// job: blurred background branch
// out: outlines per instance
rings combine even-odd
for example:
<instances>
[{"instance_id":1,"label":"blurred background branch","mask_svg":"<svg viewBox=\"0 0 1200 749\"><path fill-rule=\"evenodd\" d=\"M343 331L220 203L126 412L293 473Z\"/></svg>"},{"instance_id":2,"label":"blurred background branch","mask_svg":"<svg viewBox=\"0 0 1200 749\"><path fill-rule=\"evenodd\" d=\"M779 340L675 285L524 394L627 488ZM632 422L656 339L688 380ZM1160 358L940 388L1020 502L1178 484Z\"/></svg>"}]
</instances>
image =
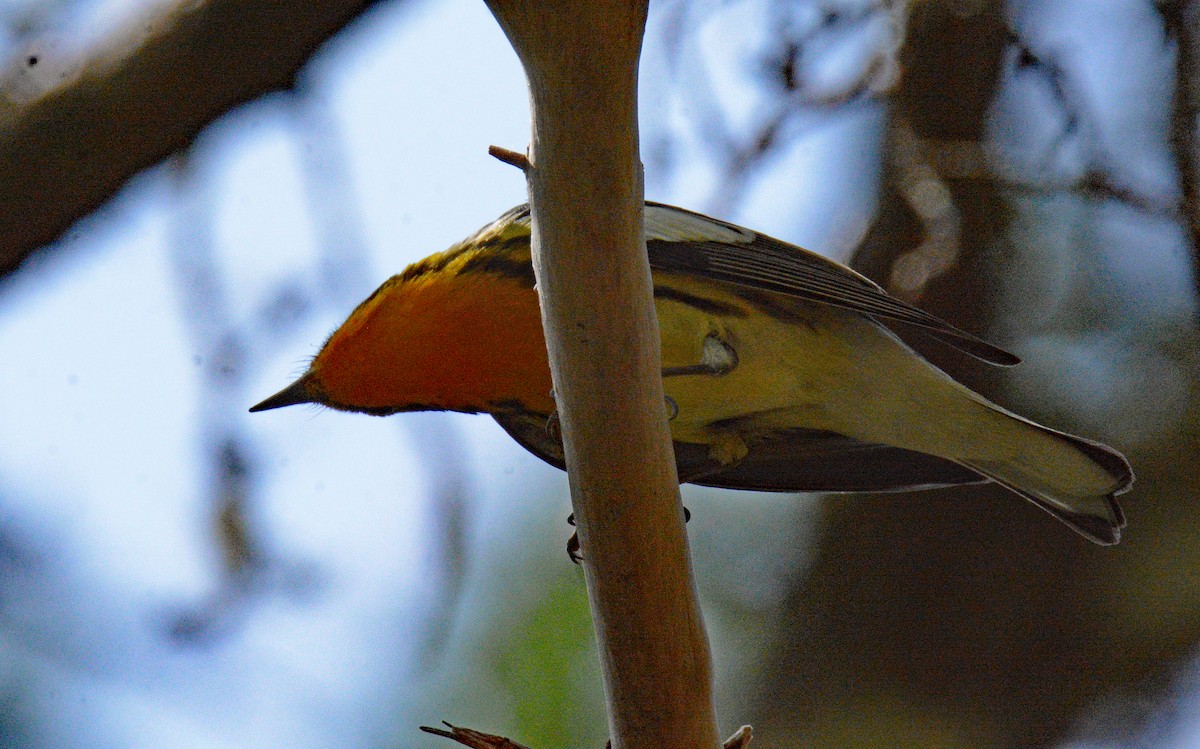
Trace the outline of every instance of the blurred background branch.
<instances>
[{"instance_id":1,"label":"blurred background branch","mask_svg":"<svg viewBox=\"0 0 1200 749\"><path fill-rule=\"evenodd\" d=\"M1171 135L1172 145L1180 175L1183 212L1194 258L1193 276L1200 280L1200 132L1200 24L1200 4L1191 0L1169 0L1158 4L1169 37L1174 39L1177 46L1175 73L1174 106Z\"/></svg>"},{"instance_id":2,"label":"blurred background branch","mask_svg":"<svg viewBox=\"0 0 1200 749\"><path fill-rule=\"evenodd\" d=\"M271 0L213 0L179 3L149 14L98 50L90 50L70 73L49 81L44 90L22 88L20 82L33 76L33 69L55 62L31 53L13 61L0 95L0 274L11 272L32 252L62 234L75 221L101 205L138 172L183 147L217 117L268 92L291 88L298 71L322 44L375 3L367 0L333 0L319 3Z\"/></svg>"}]
</instances>

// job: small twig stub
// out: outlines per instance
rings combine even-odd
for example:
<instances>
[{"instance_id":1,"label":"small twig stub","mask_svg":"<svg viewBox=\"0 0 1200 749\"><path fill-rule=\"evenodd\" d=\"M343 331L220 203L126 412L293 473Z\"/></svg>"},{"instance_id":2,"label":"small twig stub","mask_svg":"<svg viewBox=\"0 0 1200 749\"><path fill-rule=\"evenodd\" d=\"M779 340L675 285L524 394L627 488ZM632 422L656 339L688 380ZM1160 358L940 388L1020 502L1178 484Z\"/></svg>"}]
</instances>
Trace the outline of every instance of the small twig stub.
<instances>
[{"instance_id":1,"label":"small twig stub","mask_svg":"<svg viewBox=\"0 0 1200 749\"><path fill-rule=\"evenodd\" d=\"M450 730L427 726L420 726L420 730L432 734L449 738L473 749L529 749L523 745L504 737L455 726L443 721ZM750 744L752 737L752 729L750 725L743 725L723 743L723 749L744 749ZM606 749L611 749L611 741L606 745Z\"/></svg>"},{"instance_id":2,"label":"small twig stub","mask_svg":"<svg viewBox=\"0 0 1200 749\"><path fill-rule=\"evenodd\" d=\"M465 728L458 727L443 721L450 730L427 726L420 726L420 730L432 734L449 738L472 749L530 749L525 746L505 737L485 733Z\"/></svg>"},{"instance_id":3,"label":"small twig stub","mask_svg":"<svg viewBox=\"0 0 1200 749\"><path fill-rule=\"evenodd\" d=\"M529 170L531 166L527 156L525 154L494 145L490 145L488 151L489 154L500 161L518 168L524 172Z\"/></svg>"},{"instance_id":4,"label":"small twig stub","mask_svg":"<svg viewBox=\"0 0 1200 749\"><path fill-rule=\"evenodd\" d=\"M752 737L752 727L749 725L743 725L723 743L723 749L744 749L750 744Z\"/></svg>"}]
</instances>

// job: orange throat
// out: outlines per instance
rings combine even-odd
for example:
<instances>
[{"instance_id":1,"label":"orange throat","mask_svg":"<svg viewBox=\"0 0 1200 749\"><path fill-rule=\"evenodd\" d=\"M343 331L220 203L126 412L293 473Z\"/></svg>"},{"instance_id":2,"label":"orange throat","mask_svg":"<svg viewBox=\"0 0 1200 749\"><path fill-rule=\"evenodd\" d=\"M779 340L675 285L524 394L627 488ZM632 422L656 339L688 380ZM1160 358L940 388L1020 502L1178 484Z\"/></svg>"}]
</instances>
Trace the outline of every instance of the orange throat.
<instances>
[{"instance_id":1,"label":"orange throat","mask_svg":"<svg viewBox=\"0 0 1200 749\"><path fill-rule=\"evenodd\" d=\"M544 413L553 411L550 375L536 292L516 279L491 273L448 274L444 273L407 278L395 277L361 305L331 337L315 359L308 375L327 406L376 413L419 410L448 410L470 412L491 412L515 406Z\"/></svg>"}]
</instances>

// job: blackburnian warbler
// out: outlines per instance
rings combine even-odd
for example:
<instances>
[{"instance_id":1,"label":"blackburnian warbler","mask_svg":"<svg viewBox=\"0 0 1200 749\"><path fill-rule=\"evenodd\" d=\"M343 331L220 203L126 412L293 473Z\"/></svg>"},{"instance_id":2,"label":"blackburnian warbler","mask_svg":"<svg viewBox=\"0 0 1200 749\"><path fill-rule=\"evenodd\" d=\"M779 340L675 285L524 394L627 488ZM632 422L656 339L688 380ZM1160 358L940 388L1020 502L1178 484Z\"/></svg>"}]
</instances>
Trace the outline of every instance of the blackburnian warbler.
<instances>
[{"instance_id":1,"label":"blackburnian warbler","mask_svg":"<svg viewBox=\"0 0 1200 749\"><path fill-rule=\"evenodd\" d=\"M646 203L645 230L662 344L663 382L672 415L670 424L681 481L716 487L770 491L893 491L994 481L1036 504L1096 543L1116 544L1125 521L1114 496L1128 490L1134 478L1125 457L1107 446L1047 428L1001 408L947 376L900 340L881 320L911 326L992 364L1016 365L1018 358L891 296L866 277L814 253L737 226L675 207ZM259 411L306 402L377 415L430 410L488 413L520 444L552 465L563 467L563 448L550 424L555 408L531 259L529 209L520 205L456 246L417 263L383 283L329 338L298 381L249 410Z\"/></svg>"}]
</instances>

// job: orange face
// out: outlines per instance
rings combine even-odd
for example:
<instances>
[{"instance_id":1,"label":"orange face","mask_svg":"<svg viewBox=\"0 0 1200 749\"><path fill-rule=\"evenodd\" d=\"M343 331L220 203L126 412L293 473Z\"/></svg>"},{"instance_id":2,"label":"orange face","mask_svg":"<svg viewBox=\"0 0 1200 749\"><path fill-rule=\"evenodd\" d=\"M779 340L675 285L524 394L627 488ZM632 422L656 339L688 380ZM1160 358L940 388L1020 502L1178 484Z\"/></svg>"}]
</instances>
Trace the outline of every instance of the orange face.
<instances>
[{"instance_id":1,"label":"orange face","mask_svg":"<svg viewBox=\"0 0 1200 749\"><path fill-rule=\"evenodd\" d=\"M321 394L321 401L333 407L384 413L405 410L484 411L497 404L519 402L527 408L544 413L552 412L551 381L536 292L515 279L490 273L434 274L412 278L396 277L387 282L332 335L314 361L307 377L310 387Z\"/></svg>"}]
</instances>

